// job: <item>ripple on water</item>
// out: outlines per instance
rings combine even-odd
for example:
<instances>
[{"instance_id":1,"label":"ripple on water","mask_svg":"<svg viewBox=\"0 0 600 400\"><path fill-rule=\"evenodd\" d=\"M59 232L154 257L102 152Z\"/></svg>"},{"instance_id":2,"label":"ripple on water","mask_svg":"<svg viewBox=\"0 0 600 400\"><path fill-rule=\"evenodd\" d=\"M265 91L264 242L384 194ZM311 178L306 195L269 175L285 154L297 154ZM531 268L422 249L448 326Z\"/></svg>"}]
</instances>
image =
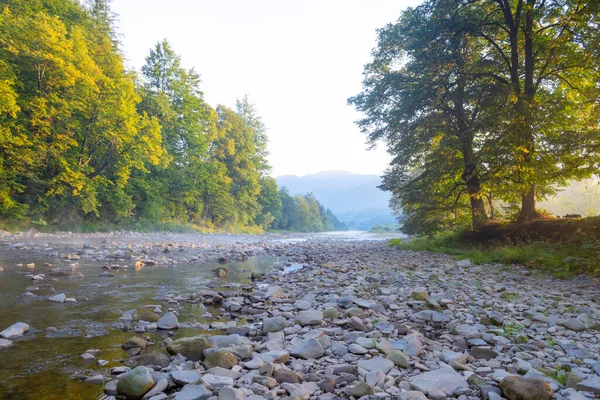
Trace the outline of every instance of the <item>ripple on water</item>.
<instances>
[{"instance_id":1,"label":"ripple on water","mask_svg":"<svg viewBox=\"0 0 600 400\"><path fill-rule=\"evenodd\" d=\"M25 322L31 326L31 332L14 341L14 346L1 352L0 375L0 400L64 400L95 399L102 394L102 386L88 385L69 377L73 375L91 376L100 372L107 373L110 368L119 365L126 356L120 346L133 334L118 330L118 319L123 311L151 304L161 304L164 311L170 306L162 300L168 294L189 294L208 287L208 283L214 281L213 269L222 265L214 263L187 264L172 266L148 266L139 271L129 270L118 270L112 278L100 277L102 263L96 263L82 259L77 270L86 276L82 279L59 278L55 281L41 281L53 284L54 292L50 290L36 291L36 297L21 297L26 287L36 284L24 274L32 271L12 267L5 270L0 281L0 330L16 322ZM227 264L229 278L223 282L230 287L237 287L248 282L252 272L268 273L279 259L275 257L256 257L245 262ZM191 336L207 332L192 328L205 326L208 322L202 316L207 311L217 315L216 308L183 303L179 318L183 327L177 332L176 337ZM0 265L11 265L30 260L36 263L35 273L47 273L48 267L37 267L48 261L57 266L67 266L64 260L50 260L46 257L28 256L26 250L16 257L14 251L0 251ZM109 361L108 365L99 368L95 363L83 364L80 355L92 348L102 349L99 358ZM56 304L45 299L55 293L65 293L67 297L78 298L77 304ZM145 333L156 341L163 340L167 332ZM57 327L56 332L43 332L49 326Z\"/></svg>"}]
</instances>

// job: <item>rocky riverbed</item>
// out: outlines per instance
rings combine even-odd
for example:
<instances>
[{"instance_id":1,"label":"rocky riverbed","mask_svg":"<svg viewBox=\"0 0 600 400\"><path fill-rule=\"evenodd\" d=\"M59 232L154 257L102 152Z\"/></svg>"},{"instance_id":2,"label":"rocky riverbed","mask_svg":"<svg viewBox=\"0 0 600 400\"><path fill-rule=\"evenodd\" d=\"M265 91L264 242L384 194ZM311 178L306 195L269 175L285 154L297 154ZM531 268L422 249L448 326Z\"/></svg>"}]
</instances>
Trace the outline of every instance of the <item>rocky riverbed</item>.
<instances>
[{"instance_id":1,"label":"rocky riverbed","mask_svg":"<svg viewBox=\"0 0 600 400\"><path fill-rule=\"evenodd\" d=\"M28 308L35 309L42 300L48 309L80 307L89 314L104 308L84 308L105 292L114 312L101 314L110 320L96 333L76 332L87 339L78 344L79 353L71 358L69 381L59 396L32 393L27 397L27 388L6 386L5 398L89 398L104 392L104 398L191 399L405 399L523 399L590 399L600 396L599 281L586 276L564 281L517 266L475 265L443 255L403 251L379 241L323 237L282 237L274 235L234 237L178 236L109 234L68 237L38 235L6 236L0 250L2 282L9 276L29 281ZM0 356L41 339L57 345L71 336L59 335L61 326L35 326L12 316L3 320ZM161 268L190 277L171 286L163 282L151 296L139 295L134 302L126 297ZM96 291L89 286L63 293L56 289L68 281L92 279L112 282Z\"/></svg>"}]
</instances>

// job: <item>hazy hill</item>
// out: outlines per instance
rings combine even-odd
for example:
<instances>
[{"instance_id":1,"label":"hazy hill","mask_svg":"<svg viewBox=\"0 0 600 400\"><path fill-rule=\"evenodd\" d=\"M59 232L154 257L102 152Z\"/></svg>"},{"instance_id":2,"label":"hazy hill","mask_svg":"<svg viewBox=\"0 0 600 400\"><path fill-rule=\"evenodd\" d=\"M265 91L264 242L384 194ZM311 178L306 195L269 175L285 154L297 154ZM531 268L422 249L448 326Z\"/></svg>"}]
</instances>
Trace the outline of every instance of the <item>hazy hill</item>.
<instances>
[{"instance_id":1,"label":"hazy hill","mask_svg":"<svg viewBox=\"0 0 600 400\"><path fill-rule=\"evenodd\" d=\"M278 185L287 187L292 195L301 194L312 192L323 205L328 208L351 229L369 230L373 225L384 224L395 224L395 220L389 207L390 194L377 188L381 180L380 176L355 174L345 171L325 171L305 176L286 175L276 178Z\"/></svg>"}]
</instances>

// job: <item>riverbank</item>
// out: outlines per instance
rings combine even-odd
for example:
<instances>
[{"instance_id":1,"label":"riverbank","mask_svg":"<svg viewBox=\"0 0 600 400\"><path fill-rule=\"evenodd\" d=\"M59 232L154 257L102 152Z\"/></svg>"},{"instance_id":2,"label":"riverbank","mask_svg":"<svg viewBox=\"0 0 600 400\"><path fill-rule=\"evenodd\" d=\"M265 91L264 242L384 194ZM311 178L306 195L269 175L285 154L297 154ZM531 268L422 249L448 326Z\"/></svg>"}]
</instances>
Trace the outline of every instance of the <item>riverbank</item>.
<instances>
[{"instance_id":1,"label":"riverbank","mask_svg":"<svg viewBox=\"0 0 600 400\"><path fill-rule=\"evenodd\" d=\"M138 299L137 303L122 298L113 306L123 312L112 316L115 328L102 335L104 348L91 348L72 357L80 366L73 373L69 391L98 387L111 395L137 389L140 396L152 389L158 398L209 398L212 394L220 399L329 398L463 399L500 398L511 390L526 391L528 398L585 399L586 393L600 393L598 279L563 280L515 266L475 265L446 255L408 251L388 246L386 241L301 237L272 238L233 237L226 243L197 236L195 243L153 242L151 237L81 239L105 244L88 244L97 259L124 249L127 264L135 271L135 261L170 259L175 262L169 269L175 274L191 257L217 258L206 279L166 288L153 298ZM274 257L271 267L239 275L237 262L227 262L244 253L250 258ZM126 294L159 266L148 266L137 271L135 282L118 274L95 266L97 273L112 272ZM47 335L46 326L31 326L30 332L13 340L15 348ZM25 248L43 244L6 240L1 253L31 254ZM52 304L52 308L77 307L86 302ZM82 243L73 246L81 251L80 265L88 260ZM57 259L66 260L71 247L58 251ZM66 276L51 282L57 287Z\"/></svg>"},{"instance_id":2,"label":"riverbank","mask_svg":"<svg viewBox=\"0 0 600 400\"><path fill-rule=\"evenodd\" d=\"M556 219L543 219L522 223L491 223L475 231L460 231L441 233L433 236L412 238L408 240L394 240L389 244L408 250L437 252L452 255L455 259L468 258L476 264L496 263L507 264L515 264L552 273L561 277L572 277L582 274L600 276L600 216L590 218Z\"/></svg>"}]
</instances>

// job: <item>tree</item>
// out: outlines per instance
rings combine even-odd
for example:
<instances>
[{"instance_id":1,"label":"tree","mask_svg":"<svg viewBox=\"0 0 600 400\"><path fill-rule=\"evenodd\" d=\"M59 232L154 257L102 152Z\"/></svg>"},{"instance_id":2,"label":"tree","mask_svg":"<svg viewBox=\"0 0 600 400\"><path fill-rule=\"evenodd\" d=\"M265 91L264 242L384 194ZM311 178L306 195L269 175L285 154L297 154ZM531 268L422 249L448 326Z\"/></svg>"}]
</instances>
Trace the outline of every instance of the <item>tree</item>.
<instances>
[{"instance_id":1,"label":"tree","mask_svg":"<svg viewBox=\"0 0 600 400\"><path fill-rule=\"evenodd\" d=\"M259 179L260 191L258 201L261 208L261 213L256 216L255 221L256 225L268 228L273 225L275 225L275 221L281 220L282 214L282 202L279 193L277 183L274 178L266 176Z\"/></svg>"},{"instance_id":2,"label":"tree","mask_svg":"<svg viewBox=\"0 0 600 400\"><path fill-rule=\"evenodd\" d=\"M569 179L586 177L598 169L598 75L593 60L597 54L599 7L597 2L518 0L483 0L469 1L430 0L418 7L405 11L397 23L380 30L379 41L373 60L365 69L364 91L349 101L367 116L358 123L373 143L383 138L394 158L382 186L394 194L396 206L402 207L404 218L415 218L414 223L405 222L406 229L440 229L463 219L463 195L467 192L473 228L481 225L486 217L483 196L487 196L491 213L494 198L511 203L518 197L521 203L520 219L534 218L536 194L544 196Z\"/></svg>"},{"instance_id":3,"label":"tree","mask_svg":"<svg viewBox=\"0 0 600 400\"><path fill-rule=\"evenodd\" d=\"M487 76L489 69L482 58L482 41L468 32L463 21L456 19L454 1L428 1L418 8L407 10L395 24L390 24L379 31L379 44L373 55L373 60L365 69L364 92L348 100L367 116L358 123L373 144L382 139L386 142L389 150L395 156L381 186L392 193L405 210L403 218L414 218L421 222L414 226L436 226L422 223L426 219L439 224L449 218L439 218L441 214L456 214L456 208L463 205L463 196L467 196L470 204L471 226L478 227L488 218L484 207L482 182L492 167L486 153L495 139L488 128L497 122L498 113L506 103L507 96L489 83Z\"/></svg>"},{"instance_id":4,"label":"tree","mask_svg":"<svg viewBox=\"0 0 600 400\"><path fill-rule=\"evenodd\" d=\"M582 1L578 0L481 0L463 3L459 10L462 16L468 13L472 32L487 42L487 52L496 63L496 70L491 76L497 84L505 86L511 92L513 114L507 136L512 145L514 165L510 177L521 197L520 219L536 218L536 190L547 191L552 184L564 184L568 178L584 178L597 167L598 87L598 72L596 66L600 17L600 3L593 0Z\"/></svg>"}]
</instances>

